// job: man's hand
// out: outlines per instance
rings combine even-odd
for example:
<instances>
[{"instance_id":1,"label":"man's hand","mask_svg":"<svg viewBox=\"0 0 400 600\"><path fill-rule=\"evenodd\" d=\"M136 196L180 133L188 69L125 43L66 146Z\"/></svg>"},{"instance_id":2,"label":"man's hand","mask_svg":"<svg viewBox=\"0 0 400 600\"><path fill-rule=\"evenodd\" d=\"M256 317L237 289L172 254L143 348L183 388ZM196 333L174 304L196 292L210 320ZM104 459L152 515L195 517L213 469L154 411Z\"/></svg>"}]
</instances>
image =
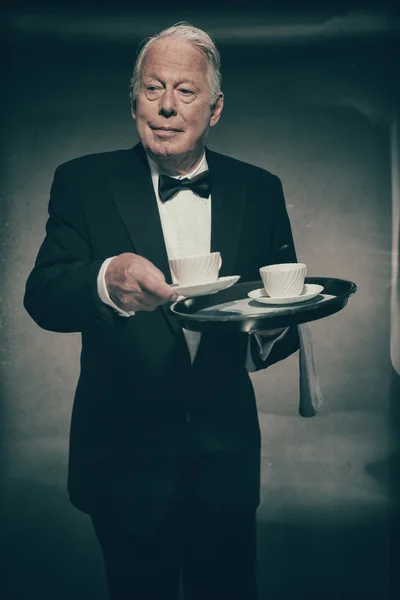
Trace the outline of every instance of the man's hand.
<instances>
[{"instance_id":1,"label":"man's hand","mask_svg":"<svg viewBox=\"0 0 400 600\"><path fill-rule=\"evenodd\" d=\"M273 339L278 337L284 332L286 328L281 328L277 329L261 330L256 331L252 331L253 334L257 334L264 338L269 339Z\"/></svg>"},{"instance_id":2,"label":"man's hand","mask_svg":"<svg viewBox=\"0 0 400 600\"><path fill-rule=\"evenodd\" d=\"M166 284L164 274L152 263L144 257L131 253L123 253L112 260L108 266L105 276L105 280L108 292L113 302L121 309L128 312L135 311L154 311L158 306L170 301L175 301L179 296Z\"/></svg>"}]
</instances>

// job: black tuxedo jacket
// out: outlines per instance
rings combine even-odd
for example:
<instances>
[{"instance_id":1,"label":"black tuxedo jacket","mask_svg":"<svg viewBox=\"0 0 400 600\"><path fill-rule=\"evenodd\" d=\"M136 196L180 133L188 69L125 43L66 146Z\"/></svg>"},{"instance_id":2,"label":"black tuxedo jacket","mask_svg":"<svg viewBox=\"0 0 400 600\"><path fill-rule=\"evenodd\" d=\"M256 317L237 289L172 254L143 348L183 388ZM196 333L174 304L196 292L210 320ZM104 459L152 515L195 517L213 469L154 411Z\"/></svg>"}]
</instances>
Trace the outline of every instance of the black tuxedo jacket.
<instances>
[{"instance_id":1,"label":"black tuxedo jacket","mask_svg":"<svg viewBox=\"0 0 400 600\"><path fill-rule=\"evenodd\" d=\"M260 435L254 392L244 365L248 336L244 334L219 335L203 334L196 358L192 366L181 328L165 305L152 312L138 312L134 317L124 318L102 303L97 294L97 276L102 262L108 257L131 251L149 259L170 279L167 255L149 168L141 144L132 149L86 156L61 165L56 171L51 191L46 236L27 282L24 303L30 315L42 328L58 332L82 332L81 371L75 397L71 424L68 486L71 500L79 508L91 514L108 515L135 529L143 529L155 524L166 508L174 481L182 461L195 460L201 465L198 485L205 502L256 507L259 500ZM221 276L239 274L242 281L259 280L259 267L268 264L297 261L280 179L261 169L207 150L206 157L212 176L212 218L211 251L220 251L223 259ZM263 363L254 350L257 369L264 368L286 357L298 348L297 330L293 328L273 349L267 361Z\"/></svg>"}]
</instances>

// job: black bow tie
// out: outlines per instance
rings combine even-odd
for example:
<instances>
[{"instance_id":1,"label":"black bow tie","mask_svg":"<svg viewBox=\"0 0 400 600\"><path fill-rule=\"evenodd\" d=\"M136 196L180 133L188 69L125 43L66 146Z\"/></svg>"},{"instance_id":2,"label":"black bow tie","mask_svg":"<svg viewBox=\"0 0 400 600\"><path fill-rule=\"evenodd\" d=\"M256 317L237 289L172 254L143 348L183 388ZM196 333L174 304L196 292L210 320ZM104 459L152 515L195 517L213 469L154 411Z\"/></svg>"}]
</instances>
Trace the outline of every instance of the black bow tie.
<instances>
[{"instance_id":1,"label":"black bow tie","mask_svg":"<svg viewBox=\"0 0 400 600\"><path fill-rule=\"evenodd\" d=\"M201 197L206 198L210 195L211 189L211 182L210 171L208 170L203 172L191 179L186 178L179 180L163 174L159 175L158 191L161 202L165 202L172 198L176 193L183 189L189 189Z\"/></svg>"}]
</instances>

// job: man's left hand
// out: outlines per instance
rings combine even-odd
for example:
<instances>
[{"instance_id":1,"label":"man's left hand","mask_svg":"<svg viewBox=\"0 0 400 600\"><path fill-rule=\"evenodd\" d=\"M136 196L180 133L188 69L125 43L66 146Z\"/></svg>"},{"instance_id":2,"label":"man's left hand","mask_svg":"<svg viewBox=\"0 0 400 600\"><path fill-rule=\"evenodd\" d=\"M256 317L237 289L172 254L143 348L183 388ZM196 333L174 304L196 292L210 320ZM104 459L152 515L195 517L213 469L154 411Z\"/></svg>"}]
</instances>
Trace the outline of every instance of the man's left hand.
<instances>
[{"instance_id":1,"label":"man's left hand","mask_svg":"<svg viewBox=\"0 0 400 600\"><path fill-rule=\"evenodd\" d=\"M254 331L251 333L259 335L264 338L269 339L273 339L280 336L285 330L287 328L281 328L277 329L261 330Z\"/></svg>"}]
</instances>

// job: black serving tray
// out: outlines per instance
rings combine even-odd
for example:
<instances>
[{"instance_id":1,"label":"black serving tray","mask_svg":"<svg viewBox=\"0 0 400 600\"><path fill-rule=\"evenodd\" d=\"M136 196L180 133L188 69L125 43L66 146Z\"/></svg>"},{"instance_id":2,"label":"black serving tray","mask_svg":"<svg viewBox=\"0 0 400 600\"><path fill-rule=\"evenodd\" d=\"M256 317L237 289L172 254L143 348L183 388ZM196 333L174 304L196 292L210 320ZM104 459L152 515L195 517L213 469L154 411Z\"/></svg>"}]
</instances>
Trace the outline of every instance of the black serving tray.
<instances>
[{"instance_id":1,"label":"black serving tray","mask_svg":"<svg viewBox=\"0 0 400 600\"><path fill-rule=\"evenodd\" d=\"M182 299L172 304L170 310L179 321L182 327L192 331L220 333L250 333L258 330L285 327L321 319L338 312L345 307L349 298L357 291L357 286L353 282L336 278L320 277L307 277L305 282L311 284L318 284L324 287L323 292L315 298L301 303L284 306L270 305L264 305L248 298L247 294L251 291L263 287L262 280L238 283L230 288L211 295Z\"/></svg>"}]
</instances>

